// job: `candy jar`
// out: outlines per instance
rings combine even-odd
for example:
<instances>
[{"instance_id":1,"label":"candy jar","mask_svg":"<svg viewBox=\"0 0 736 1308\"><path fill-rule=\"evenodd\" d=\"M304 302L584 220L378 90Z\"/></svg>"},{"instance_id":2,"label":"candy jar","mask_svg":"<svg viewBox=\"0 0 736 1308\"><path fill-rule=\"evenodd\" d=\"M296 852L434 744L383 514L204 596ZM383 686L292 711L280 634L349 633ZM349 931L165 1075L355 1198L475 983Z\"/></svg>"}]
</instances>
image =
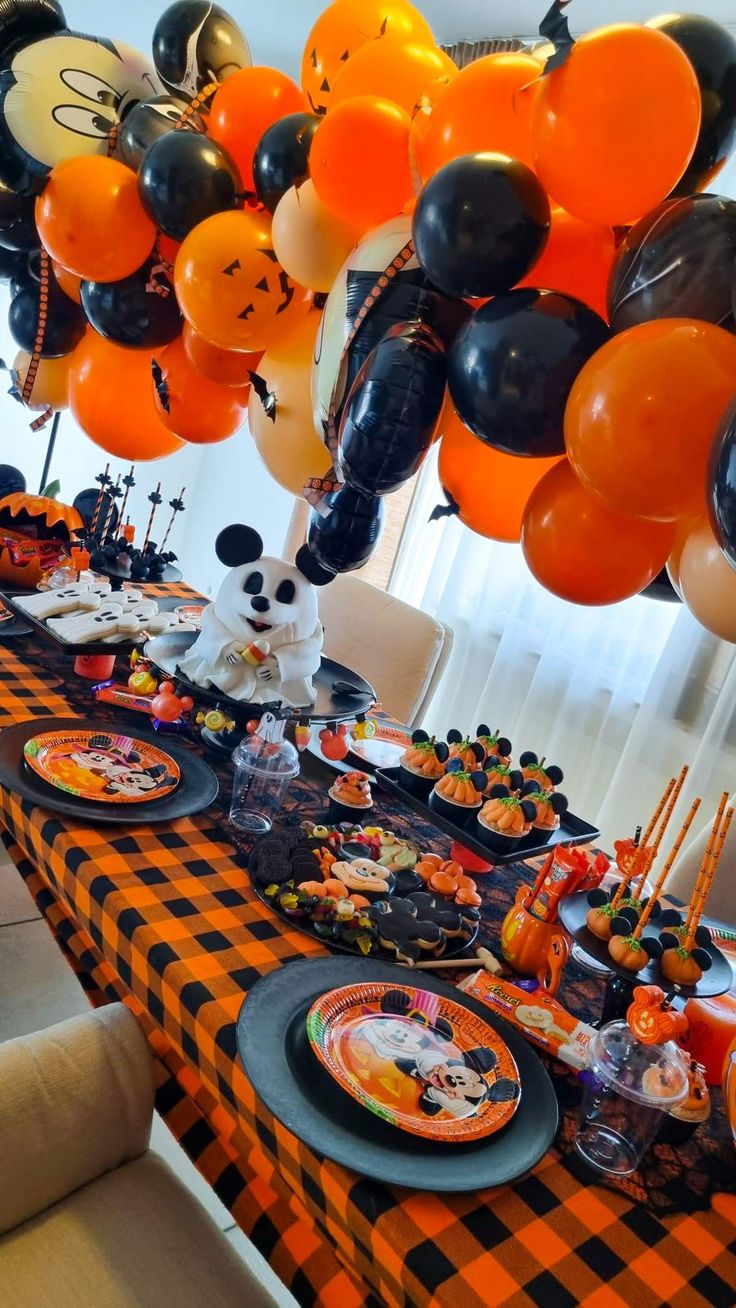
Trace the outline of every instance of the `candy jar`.
<instances>
[{"instance_id":1,"label":"candy jar","mask_svg":"<svg viewBox=\"0 0 736 1308\"><path fill-rule=\"evenodd\" d=\"M247 735L232 753L235 770L230 815L231 824L244 832L254 836L261 835L269 831L276 816L281 809L290 783L299 771L299 759L297 751L284 737L285 721L265 712L255 733Z\"/></svg>"}]
</instances>

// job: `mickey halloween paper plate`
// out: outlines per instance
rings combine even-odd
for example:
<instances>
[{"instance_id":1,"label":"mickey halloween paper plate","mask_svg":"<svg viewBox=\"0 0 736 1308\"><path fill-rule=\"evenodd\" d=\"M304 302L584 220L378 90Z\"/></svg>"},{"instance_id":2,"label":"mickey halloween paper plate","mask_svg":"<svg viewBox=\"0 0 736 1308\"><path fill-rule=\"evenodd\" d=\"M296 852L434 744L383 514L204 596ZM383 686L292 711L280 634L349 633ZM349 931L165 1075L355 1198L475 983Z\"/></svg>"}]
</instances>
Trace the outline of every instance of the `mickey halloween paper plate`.
<instances>
[{"instance_id":1,"label":"mickey halloween paper plate","mask_svg":"<svg viewBox=\"0 0 736 1308\"><path fill-rule=\"evenodd\" d=\"M518 1069L512 1055L495 1031L471 1011L433 992L377 983L347 986L323 995L312 1005L307 1018L307 1033L312 1049L339 1085L366 1108L401 1130L435 1141L470 1141L486 1136L505 1126L517 1110L521 1091Z\"/></svg>"},{"instance_id":2,"label":"mickey halloween paper plate","mask_svg":"<svg viewBox=\"0 0 736 1308\"><path fill-rule=\"evenodd\" d=\"M24 746L24 757L29 767L48 783L79 798L112 803L137 803L160 798L172 792L180 782L180 768L173 758L149 743L127 737L80 729L45 733L29 739Z\"/></svg>"}]
</instances>

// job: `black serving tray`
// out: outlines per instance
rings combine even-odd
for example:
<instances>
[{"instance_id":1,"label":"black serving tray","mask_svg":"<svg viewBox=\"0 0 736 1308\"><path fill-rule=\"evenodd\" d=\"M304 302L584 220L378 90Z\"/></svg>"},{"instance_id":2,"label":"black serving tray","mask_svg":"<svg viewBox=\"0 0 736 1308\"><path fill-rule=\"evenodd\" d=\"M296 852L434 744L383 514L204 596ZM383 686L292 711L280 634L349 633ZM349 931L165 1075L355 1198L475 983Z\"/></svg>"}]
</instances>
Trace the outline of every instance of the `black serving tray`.
<instances>
[{"instance_id":1,"label":"black serving tray","mask_svg":"<svg viewBox=\"0 0 736 1308\"><path fill-rule=\"evenodd\" d=\"M560 827L545 840L538 840L534 832L522 840L508 853L500 854L491 849L484 839L482 828L476 823L475 828L463 828L446 819L433 809L426 802L407 791L399 782L400 768L378 769L375 773L375 779L380 788L412 809L426 821L440 830L486 862L496 864L508 864L547 853L556 846L567 846L591 843L601 835L599 829L568 811L562 816Z\"/></svg>"},{"instance_id":2,"label":"black serving tray","mask_svg":"<svg viewBox=\"0 0 736 1308\"><path fill-rule=\"evenodd\" d=\"M138 645L142 643L141 634L124 641L116 642L95 641L89 642L68 642L46 625L46 621L37 619L23 609L16 601L36 592L25 590L0 591L0 601L17 616L24 631L8 631L8 635L30 634L34 630L58 650L71 656L84 655L109 655L128 654ZM151 596L156 599L160 611L168 611L188 602L180 597L163 598ZM145 594L146 584L158 585L158 582L141 582L134 585ZM4 624L0 623L0 641L2 640L4 626L16 626L10 623ZM114 590L109 598L114 602Z\"/></svg>"}]
</instances>

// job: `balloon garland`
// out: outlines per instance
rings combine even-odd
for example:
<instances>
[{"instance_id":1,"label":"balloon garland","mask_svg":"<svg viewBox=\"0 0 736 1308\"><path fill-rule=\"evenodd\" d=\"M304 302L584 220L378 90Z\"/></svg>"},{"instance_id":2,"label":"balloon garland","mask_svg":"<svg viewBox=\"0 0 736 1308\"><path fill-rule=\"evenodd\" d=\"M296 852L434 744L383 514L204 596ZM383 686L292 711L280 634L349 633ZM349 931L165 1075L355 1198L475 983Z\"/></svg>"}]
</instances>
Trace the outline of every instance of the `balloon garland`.
<instances>
[{"instance_id":1,"label":"balloon garland","mask_svg":"<svg viewBox=\"0 0 736 1308\"><path fill-rule=\"evenodd\" d=\"M714 193L714 180L736 146L736 38L712 19L681 13L604 26L573 40L562 0L541 16L539 48L488 54L459 70L410 0L333 0L315 22L304 46L299 84L274 68L253 65L246 36L227 12L208 0L174 0L154 26L151 60L127 46L68 31L59 0L26 0L0 12L0 277L11 289L10 328L18 347L13 394L44 420L67 405L89 438L127 462L163 457L183 444L225 441L247 420L256 448L273 478L312 505L307 543L318 567L342 572L364 565L381 535L386 496L413 476L436 441L445 512L486 538L520 543L532 574L553 593L576 604L606 604L637 594L683 602L710 631L736 643L736 335L732 273L736 256L736 202Z\"/></svg>"}]
</instances>

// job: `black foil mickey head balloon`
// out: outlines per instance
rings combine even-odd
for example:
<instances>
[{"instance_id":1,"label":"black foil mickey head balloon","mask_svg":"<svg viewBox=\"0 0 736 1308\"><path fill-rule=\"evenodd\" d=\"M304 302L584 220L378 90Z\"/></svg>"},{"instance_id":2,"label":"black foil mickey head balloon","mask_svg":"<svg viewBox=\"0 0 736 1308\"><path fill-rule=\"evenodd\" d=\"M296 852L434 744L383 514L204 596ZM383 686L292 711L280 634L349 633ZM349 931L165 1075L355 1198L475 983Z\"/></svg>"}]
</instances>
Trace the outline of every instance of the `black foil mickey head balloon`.
<instances>
[{"instance_id":1,"label":"black foil mickey head balloon","mask_svg":"<svg viewBox=\"0 0 736 1308\"><path fill-rule=\"evenodd\" d=\"M152 47L155 66L160 78L172 90L182 92L191 99L212 82L221 82L238 70L251 66L252 60L247 40L236 22L224 9L208 0L176 0L161 15L154 30Z\"/></svg>"},{"instance_id":2,"label":"black foil mickey head balloon","mask_svg":"<svg viewBox=\"0 0 736 1308\"><path fill-rule=\"evenodd\" d=\"M736 570L736 400L734 400L723 415L712 445L707 478L707 497L711 526L725 556L732 567Z\"/></svg>"},{"instance_id":3,"label":"black foil mickey head balloon","mask_svg":"<svg viewBox=\"0 0 736 1308\"><path fill-rule=\"evenodd\" d=\"M384 525L385 505L379 496L365 496L348 486L342 486L325 494L319 507L313 510L310 516L307 541L312 556L325 568L340 573L358 569L366 563L378 544Z\"/></svg>"},{"instance_id":4,"label":"black foil mickey head balloon","mask_svg":"<svg viewBox=\"0 0 736 1308\"><path fill-rule=\"evenodd\" d=\"M349 485L367 495L385 494L397 489L417 471L430 448L445 398L446 373L445 354L440 337L422 322L396 324L385 334L360 369L344 408L340 425L338 456L338 472Z\"/></svg>"}]
</instances>

